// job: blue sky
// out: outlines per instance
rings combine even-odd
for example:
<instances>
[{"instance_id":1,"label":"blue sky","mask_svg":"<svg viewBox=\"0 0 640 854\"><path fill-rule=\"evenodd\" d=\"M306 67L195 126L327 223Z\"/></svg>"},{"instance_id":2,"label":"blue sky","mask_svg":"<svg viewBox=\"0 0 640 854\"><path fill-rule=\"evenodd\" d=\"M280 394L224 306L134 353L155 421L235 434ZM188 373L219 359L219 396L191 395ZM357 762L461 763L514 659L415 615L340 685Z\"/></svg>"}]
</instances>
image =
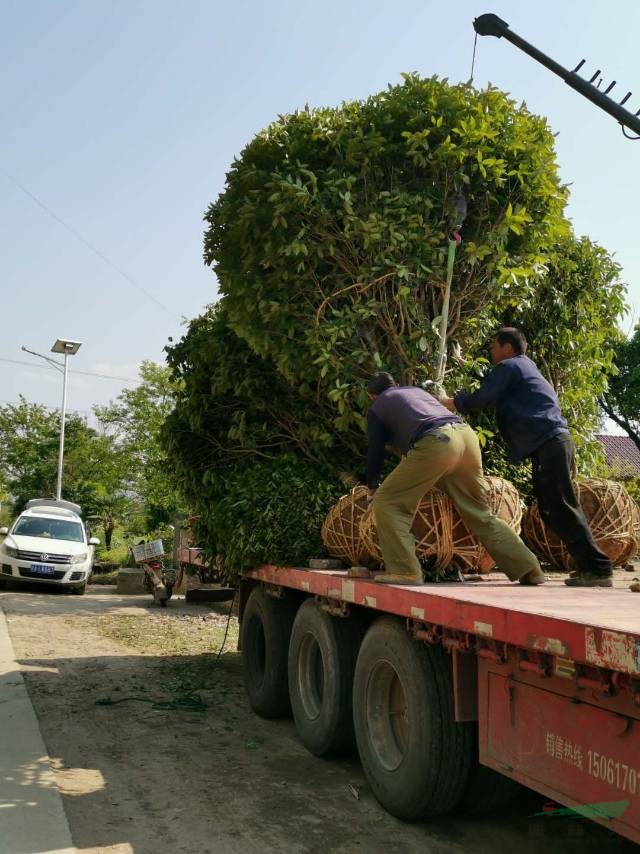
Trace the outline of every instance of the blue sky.
<instances>
[{"instance_id":1,"label":"blue sky","mask_svg":"<svg viewBox=\"0 0 640 854\"><path fill-rule=\"evenodd\" d=\"M640 108L640 69L637 58L640 6L629 2L459 2L453 5L429 0L325 0L321 1L195 0L0 0L0 96L4 108L0 141L0 282L3 319L0 337L0 401L15 401L19 394L49 406L60 405L61 375L19 350L22 344L46 354L56 337L65 336L86 342L70 365L77 370L133 378L141 359L161 360L167 337L181 335L181 318L193 317L216 296L215 277L202 263L202 212L223 188L228 165L250 138L277 115L302 105L325 106L368 95L398 81L403 70L446 77L455 82L469 78L473 45L472 18L490 10L502 16L514 30L571 69L584 56L589 75L601 67L606 83L615 78L618 101L630 89L636 91L626 106ZM479 38L474 82L480 87L490 81L548 118L558 135L557 148L563 179L572 185L568 212L579 234L587 234L615 253L629 286L633 318L640 315L640 251L639 247L640 143L625 140L617 123L503 40ZM124 383L77 374L70 377L69 406L83 412L116 396ZM19 184L111 262L107 264L14 183ZM1 360L31 361L31 367Z\"/></svg>"}]
</instances>

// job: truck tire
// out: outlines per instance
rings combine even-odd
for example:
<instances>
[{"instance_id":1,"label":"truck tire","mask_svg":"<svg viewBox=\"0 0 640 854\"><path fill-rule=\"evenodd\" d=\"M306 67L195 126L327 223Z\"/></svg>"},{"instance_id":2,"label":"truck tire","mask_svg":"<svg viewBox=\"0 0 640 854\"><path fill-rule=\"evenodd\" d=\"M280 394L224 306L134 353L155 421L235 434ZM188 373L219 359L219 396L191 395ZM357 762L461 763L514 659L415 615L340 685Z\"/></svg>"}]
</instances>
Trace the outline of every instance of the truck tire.
<instances>
[{"instance_id":1,"label":"truck tire","mask_svg":"<svg viewBox=\"0 0 640 854\"><path fill-rule=\"evenodd\" d=\"M358 749L364 772L376 798L387 811L398 818L409 821L439 815L453 808L459 800L466 784L473 756L473 724L455 722L450 659L441 647L427 647L412 640L402 621L384 616L376 621L365 636L357 659L354 682L354 722Z\"/></svg>"},{"instance_id":2,"label":"truck tire","mask_svg":"<svg viewBox=\"0 0 640 854\"><path fill-rule=\"evenodd\" d=\"M364 633L364 626L357 613L347 618L329 616L314 599L309 599L300 606L294 621L289 647L288 664L288 684L293 717L302 743L312 753L318 756L348 755L355 753L355 740L352 704L353 680L358 649Z\"/></svg>"},{"instance_id":3,"label":"truck tire","mask_svg":"<svg viewBox=\"0 0 640 854\"><path fill-rule=\"evenodd\" d=\"M262 586L257 586L250 594L243 615L241 627L241 643L244 684L252 710L264 718L282 717L290 713L287 671L288 649L295 609L290 600L274 598L266 594Z\"/></svg>"},{"instance_id":4,"label":"truck tire","mask_svg":"<svg viewBox=\"0 0 640 854\"><path fill-rule=\"evenodd\" d=\"M519 783L482 764L478 760L478 738L476 725L474 735L474 756L468 780L457 807L469 815L476 815L504 808L510 805L524 788Z\"/></svg>"}]
</instances>

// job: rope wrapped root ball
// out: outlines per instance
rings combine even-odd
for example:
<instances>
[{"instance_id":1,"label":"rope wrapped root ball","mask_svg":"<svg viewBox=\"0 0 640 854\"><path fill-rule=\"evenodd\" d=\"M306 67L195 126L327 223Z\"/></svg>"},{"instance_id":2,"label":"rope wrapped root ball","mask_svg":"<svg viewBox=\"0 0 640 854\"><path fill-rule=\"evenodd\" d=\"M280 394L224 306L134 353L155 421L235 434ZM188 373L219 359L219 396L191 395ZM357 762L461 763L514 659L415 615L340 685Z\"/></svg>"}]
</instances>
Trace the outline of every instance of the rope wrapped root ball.
<instances>
[{"instance_id":1,"label":"rope wrapped root ball","mask_svg":"<svg viewBox=\"0 0 640 854\"><path fill-rule=\"evenodd\" d=\"M475 538L461 518L454 505L453 509L454 517L453 532L454 554L454 563L462 572L481 573L489 572L496 567L495 561L480 542ZM520 534L522 518L522 506L520 496L515 486L508 480L495 476L485 476L486 488L486 497L491 511L508 525L516 534Z\"/></svg>"},{"instance_id":2,"label":"rope wrapped root ball","mask_svg":"<svg viewBox=\"0 0 640 854\"><path fill-rule=\"evenodd\" d=\"M367 508L367 487L358 484L348 494L341 497L328 513L323 524L321 534L323 542L329 553L351 565L359 565L368 562L369 554L364 547L360 532L360 521Z\"/></svg>"},{"instance_id":3,"label":"rope wrapped root ball","mask_svg":"<svg viewBox=\"0 0 640 854\"><path fill-rule=\"evenodd\" d=\"M471 533L461 518L456 507L446 494L437 487L427 493L418 504L411 529L416 541L416 554L419 559L429 559L434 569L443 569L453 565L466 572L488 572L494 567L495 563L484 547ZM487 498L491 510L507 523L515 532L519 534L522 515L520 500L517 490L511 483L498 477L486 477ZM372 508L369 508L360 519L360 534L363 545L367 552L378 560L382 560Z\"/></svg>"},{"instance_id":4,"label":"rope wrapped root ball","mask_svg":"<svg viewBox=\"0 0 640 854\"><path fill-rule=\"evenodd\" d=\"M636 536L638 531L637 510L631 497L623 485L615 481L593 478L584 478L576 483L580 504L598 547L605 552L615 566L624 564L637 548ZM527 542L540 558L559 570L570 571L576 568L573 560L557 535L543 524L537 502L533 502L525 517L523 532Z\"/></svg>"}]
</instances>

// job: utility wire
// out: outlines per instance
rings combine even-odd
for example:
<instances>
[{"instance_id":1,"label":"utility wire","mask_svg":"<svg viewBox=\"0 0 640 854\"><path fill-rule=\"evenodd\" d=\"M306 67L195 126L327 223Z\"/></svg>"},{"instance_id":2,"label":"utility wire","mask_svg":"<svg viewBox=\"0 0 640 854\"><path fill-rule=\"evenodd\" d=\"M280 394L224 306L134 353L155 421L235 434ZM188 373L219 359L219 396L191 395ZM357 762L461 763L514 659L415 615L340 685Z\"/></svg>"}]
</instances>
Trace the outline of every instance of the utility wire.
<instances>
[{"instance_id":1,"label":"utility wire","mask_svg":"<svg viewBox=\"0 0 640 854\"><path fill-rule=\"evenodd\" d=\"M99 373L75 370L69 369L67 373L71 374L82 375L130 383L137 383L139 380L112 375L107 375ZM4 357L0 357L0 362L8 363L25 366L38 370L45 370L45 368L30 362L22 360L17 360Z\"/></svg>"},{"instance_id":2,"label":"utility wire","mask_svg":"<svg viewBox=\"0 0 640 854\"><path fill-rule=\"evenodd\" d=\"M179 320L170 309L159 300L149 291L137 282L113 262L102 252L82 236L75 228L71 226L60 217L49 207L10 174L2 169L2 174L51 217L70 233L86 247L128 282L144 294L160 308L175 320Z\"/></svg>"}]
</instances>

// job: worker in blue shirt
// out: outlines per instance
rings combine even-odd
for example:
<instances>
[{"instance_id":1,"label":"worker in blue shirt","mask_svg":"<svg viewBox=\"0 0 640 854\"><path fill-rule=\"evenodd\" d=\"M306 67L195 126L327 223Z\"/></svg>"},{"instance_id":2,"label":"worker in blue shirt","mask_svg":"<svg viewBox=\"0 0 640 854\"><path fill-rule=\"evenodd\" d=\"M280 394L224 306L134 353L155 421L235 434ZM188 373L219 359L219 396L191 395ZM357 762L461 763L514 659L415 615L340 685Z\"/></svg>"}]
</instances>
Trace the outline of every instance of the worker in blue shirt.
<instances>
[{"instance_id":1,"label":"worker in blue shirt","mask_svg":"<svg viewBox=\"0 0 640 854\"><path fill-rule=\"evenodd\" d=\"M445 396L440 398L446 408L464 415L487 408L495 408L499 430L505 439L511 458L516 462L531 458L533 489L544 523L559 536L573 559L577 570L565 583L577 587L611 587L613 569L610 559L596 545L575 491L572 475L575 465L575 448L553 387L542 375L534 363L526 356L527 342L521 331L512 327L504 327L497 332L490 347L491 360L495 366L475 393L458 392L452 397Z\"/></svg>"},{"instance_id":2,"label":"worker in blue shirt","mask_svg":"<svg viewBox=\"0 0 640 854\"><path fill-rule=\"evenodd\" d=\"M450 412L422 388L397 385L390 373L380 372L370 378L366 388L372 402L367 415L368 434L367 479L383 561L387 572L374 576L377 583L422 584L422 575L411 527L419 501L435 484L450 497L468 527L511 580L530 585L544 584L545 579L538 560L513 530L493 513L488 505L479 444L475 431L458 416ZM402 453L402 460L379 486L387 443Z\"/></svg>"}]
</instances>

